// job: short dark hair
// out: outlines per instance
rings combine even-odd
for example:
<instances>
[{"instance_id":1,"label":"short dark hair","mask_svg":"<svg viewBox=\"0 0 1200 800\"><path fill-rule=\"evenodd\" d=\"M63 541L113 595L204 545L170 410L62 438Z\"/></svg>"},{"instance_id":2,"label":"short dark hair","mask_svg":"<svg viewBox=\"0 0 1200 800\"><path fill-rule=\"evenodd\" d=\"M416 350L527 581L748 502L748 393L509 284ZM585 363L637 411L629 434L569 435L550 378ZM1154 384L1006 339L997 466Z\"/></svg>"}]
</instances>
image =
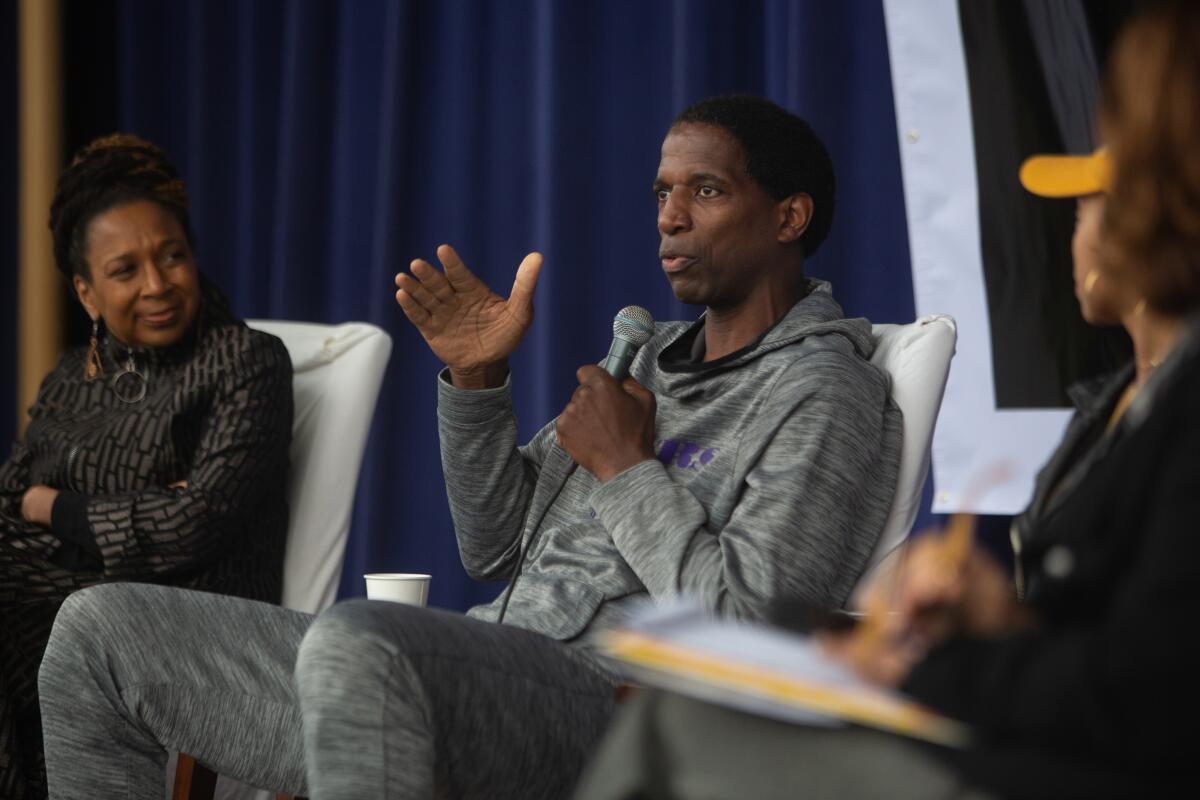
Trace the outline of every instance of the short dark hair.
<instances>
[{"instance_id":1,"label":"short dark hair","mask_svg":"<svg viewBox=\"0 0 1200 800\"><path fill-rule=\"evenodd\" d=\"M836 184L833 166L825 145L805 120L764 98L747 95L727 95L703 99L686 108L672 123L672 128L684 124L703 124L718 127L730 133L741 145L746 157L746 173L775 199L780 200L797 193L807 193L813 200L813 216L800 241L805 257L812 255L827 236L833 220Z\"/></svg>"},{"instance_id":2,"label":"short dark hair","mask_svg":"<svg viewBox=\"0 0 1200 800\"><path fill-rule=\"evenodd\" d=\"M185 185L171 162L158 147L134 135L115 133L92 141L77 152L71 163L59 177L50 210L49 226L52 233L56 267L69 279L75 274L90 278L84 252L87 227L94 217L119 205L142 200L154 202L173 214L183 229L189 245L194 247L194 237L189 218L189 201Z\"/></svg>"}]
</instances>

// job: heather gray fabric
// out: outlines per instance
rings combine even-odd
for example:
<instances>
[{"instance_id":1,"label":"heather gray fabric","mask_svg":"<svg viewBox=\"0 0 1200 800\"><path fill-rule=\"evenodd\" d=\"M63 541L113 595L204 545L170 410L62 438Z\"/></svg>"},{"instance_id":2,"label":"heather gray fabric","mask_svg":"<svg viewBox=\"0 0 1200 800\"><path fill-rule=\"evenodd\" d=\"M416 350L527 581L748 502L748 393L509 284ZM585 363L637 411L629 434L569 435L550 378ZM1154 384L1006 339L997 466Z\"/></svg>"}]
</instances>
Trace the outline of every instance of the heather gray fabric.
<instances>
[{"instance_id":1,"label":"heather gray fabric","mask_svg":"<svg viewBox=\"0 0 1200 800\"><path fill-rule=\"evenodd\" d=\"M561 640L590 642L598 632L620 621L633 600L650 596L660 601L686 593L733 617L759 618L771 600L786 595L831 608L845 603L882 530L894 492L901 441L902 415L890 398L888 377L868 361L874 347L868 322L844 319L826 284L812 280L813 290L750 350L713 369L679 369L659 358L663 350L690 329L686 323L660 324L631 367L631 374L657 396L656 459L638 464L602 486L581 468L563 482L572 462L554 442L554 421L541 430L527 446L518 449L509 387L464 392L439 379L439 426L448 494L464 567L479 580L504 579L511 575L521 541L535 535L503 621ZM501 602L471 609L470 615L495 621Z\"/></svg>"},{"instance_id":2,"label":"heather gray fabric","mask_svg":"<svg viewBox=\"0 0 1200 800\"><path fill-rule=\"evenodd\" d=\"M75 593L61 608L40 673L44 736L52 798L122 797L161 800L167 751L185 751L224 775L272 790L340 800L383 797L558 798L566 796L610 717L614 701L614 678L585 649L570 647L527 631L485 623L447 612L362 600L338 604L317 618L265 604L151 585L109 584Z\"/></svg>"},{"instance_id":3,"label":"heather gray fabric","mask_svg":"<svg viewBox=\"0 0 1200 800\"><path fill-rule=\"evenodd\" d=\"M613 712L616 681L585 649L567 646L528 631L485 623L456 614L358 599L337 605L319 617L302 644L295 674L303 708L305 745L312 797L348 800L379 798L520 798L556 800L567 796Z\"/></svg>"},{"instance_id":4,"label":"heather gray fabric","mask_svg":"<svg viewBox=\"0 0 1200 800\"><path fill-rule=\"evenodd\" d=\"M50 797L55 798L119 798L163 800L163 771L168 751L184 751L223 773L253 784L304 795L305 789L300 713L292 677L295 654L313 617L268 604L186 590L142 584L104 584L68 596L56 619L38 677Z\"/></svg>"}]
</instances>

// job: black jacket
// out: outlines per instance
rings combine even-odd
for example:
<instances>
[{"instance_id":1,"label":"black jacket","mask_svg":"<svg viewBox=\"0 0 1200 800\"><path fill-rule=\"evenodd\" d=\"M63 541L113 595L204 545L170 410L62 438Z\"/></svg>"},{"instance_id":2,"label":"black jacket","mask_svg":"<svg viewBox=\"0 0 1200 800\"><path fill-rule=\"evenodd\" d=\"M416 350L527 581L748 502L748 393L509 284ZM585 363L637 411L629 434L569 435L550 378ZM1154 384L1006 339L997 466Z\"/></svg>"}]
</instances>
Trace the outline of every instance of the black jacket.
<instances>
[{"instance_id":1,"label":"black jacket","mask_svg":"<svg viewBox=\"0 0 1200 800\"><path fill-rule=\"evenodd\" d=\"M976 763L1000 787L1015 794L1125 794L1137 787L1168 786L1193 769L1195 717L1200 710L1200 649L1192 641L1200 615L1200 335L1195 327L1149 381L1111 435L1102 432L1115 402L1132 375L1132 366L1079 392L1080 407L1055 455L1039 474L1032 506L1013 523L1019 575L1027 600L1043 621L1037 629L996 641L955 640L935 652L914 670L905 689L929 705L975 725L985 740ZM987 765L988 752L1002 756Z\"/></svg>"}]
</instances>

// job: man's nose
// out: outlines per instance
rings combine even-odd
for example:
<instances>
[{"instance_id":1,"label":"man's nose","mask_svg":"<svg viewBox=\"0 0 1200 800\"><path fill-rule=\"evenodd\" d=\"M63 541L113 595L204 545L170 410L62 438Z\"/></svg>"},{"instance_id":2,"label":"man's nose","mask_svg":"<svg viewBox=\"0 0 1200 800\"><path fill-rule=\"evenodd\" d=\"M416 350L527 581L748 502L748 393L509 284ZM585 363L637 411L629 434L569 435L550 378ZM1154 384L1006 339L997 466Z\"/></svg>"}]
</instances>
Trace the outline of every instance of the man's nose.
<instances>
[{"instance_id":1,"label":"man's nose","mask_svg":"<svg viewBox=\"0 0 1200 800\"><path fill-rule=\"evenodd\" d=\"M687 230L691 227L690 214L685 200L679 197L676 192L670 192L658 210L658 227L661 233L668 235Z\"/></svg>"}]
</instances>

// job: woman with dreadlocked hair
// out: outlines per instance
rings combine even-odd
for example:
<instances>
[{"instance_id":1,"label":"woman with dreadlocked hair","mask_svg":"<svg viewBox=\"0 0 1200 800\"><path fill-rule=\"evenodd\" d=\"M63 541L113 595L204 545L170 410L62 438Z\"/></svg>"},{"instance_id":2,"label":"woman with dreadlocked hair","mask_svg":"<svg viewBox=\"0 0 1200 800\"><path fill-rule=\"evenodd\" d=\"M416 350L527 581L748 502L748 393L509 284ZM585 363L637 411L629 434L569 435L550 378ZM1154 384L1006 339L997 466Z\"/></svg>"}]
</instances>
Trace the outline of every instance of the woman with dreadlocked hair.
<instances>
[{"instance_id":1,"label":"woman with dreadlocked hair","mask_svg":"<svg viewBox=\"0 0 1200 800\"><path fill-rule=\"evenodd\" d=\"M74 589L113 580L166 583L274 602L279 601L287 515L285 492L292 417L291 362L279 339L251 330L234 318L221 294L197 272L185 185L159 148L134 136L116 134L84 146L60 177L49 215L57 267L71 283L92 324L89 345L66 353L41 386L26 435L0 470L0 798L37 798L46 794L36 685L37 671L57 608Z\"/></svg>"}]
</instances>

